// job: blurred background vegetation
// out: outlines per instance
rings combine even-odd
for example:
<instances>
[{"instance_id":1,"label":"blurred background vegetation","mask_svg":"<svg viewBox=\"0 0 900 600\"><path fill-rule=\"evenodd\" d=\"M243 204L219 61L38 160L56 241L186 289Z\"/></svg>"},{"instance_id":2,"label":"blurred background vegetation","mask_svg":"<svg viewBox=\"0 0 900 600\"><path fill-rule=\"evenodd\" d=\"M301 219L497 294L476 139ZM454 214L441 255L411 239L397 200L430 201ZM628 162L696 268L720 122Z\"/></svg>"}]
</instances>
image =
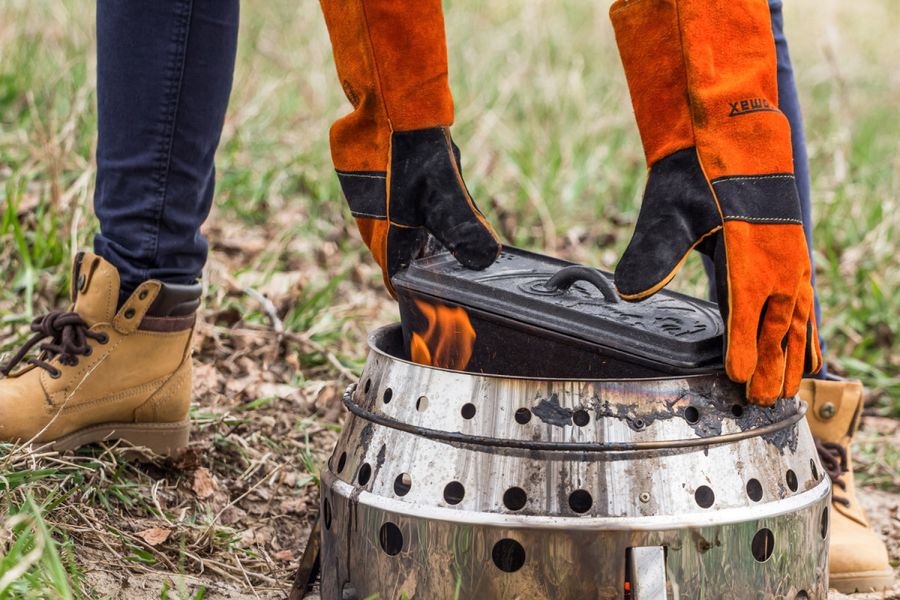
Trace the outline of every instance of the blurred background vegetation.
<instances>
[{"instance_id":1,"label":"blurred background vegetation","mask_svg":"<svg viewBox=\"0 0 900 600\"><path fill-rule=\"evenodd\" d=\"M270 383L305 389L311 382L342 379L365 359L365 330L397 317L345 209L330 162L327 133L330 123L349 109L336 82L328 39L317 2L244 2L236 82L220 151L217 205L206 229L213 247L198 362L212 380L198 391L198 419L249 406L259 410L240 417L250 424L284 393L245 388L236 409L230 381L214 380L235 352L233 329L263 330L271 316L246 290L259 290L271 298L296 345L275 348L289 369L264 368ZM607 14L608 3L583 0L445 1L457 119L454 132L471 192L508 242L611 270L627 242L646 174L643 156ZM896 240L900 234L900 4L891 0L786 0L785 20L805 116L811 164L815 219L815 257L829 361L835 371L865 381L871 413L900 418L900 310L900 273ZM88 248L96 227L91 208L96 123L93 5L73 0L2 0L0 8L0 356L20 342L31 316L66 303L69 261L76 249ZM68 503L25 476L0 503L0 511L35 515L17 522L18 530L40 538L48 503ZM53 532L61 548L42 554L50 563L28 573L57 590L84 565L61 518ZM700 260L693 256L673 287L699 296L706 292ZM141 491L153 479L102 462L125 487ZM880 481L897 486L897 456L880 449ZM83 471L55 466L47 477L71 483ZM133 563L164 564L158 556L144 548ZM90 584L81 582L71 588L90 596ZM246 379L259 374L247 365L239 374ZM278 587L261 576L253 585ZM0 597L24 597L8 588ZM125 501L112 494L113 509ZM208 432L214 448L218 429Z\"/></svg>"}]
</instances>

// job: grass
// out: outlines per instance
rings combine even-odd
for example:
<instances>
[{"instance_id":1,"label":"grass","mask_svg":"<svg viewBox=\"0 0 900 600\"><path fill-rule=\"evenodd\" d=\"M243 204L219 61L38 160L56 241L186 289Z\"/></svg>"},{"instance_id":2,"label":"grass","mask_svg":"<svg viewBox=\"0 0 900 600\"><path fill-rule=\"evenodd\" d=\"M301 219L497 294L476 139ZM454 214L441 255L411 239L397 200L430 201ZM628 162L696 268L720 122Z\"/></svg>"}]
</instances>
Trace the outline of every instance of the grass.
<instances>
[{"instance_id":1,"label":"grass","mask_svg":"<svg viewBox=\"0 0 900 600\"><path fill-rule=\"evenodd\" d=\"M289 579L292 562L274 557L299 545L314 502L316 470L339 430L340 384L362 364L366 329L397 317L345 210L329 160L327 128L347 107L335 78L327 35L315 5L292 2L244 3L236 82L220 150L217 203L206 229L213 246L197 354L197 433L189 462L130 461L117 449L88 449L72 457L30 454L19 448L0 449L0 598L95 598L114 589L126 563L132 576L147 582L147 597L192 598L238 590L275 595ZM627 241L643 184L644 162L604 3L554 0L484 2L448 0L446 8L457 119L454 131L471 191L508 241L611 270ZM804 109L813 180L817 277L833 369L866 382L874 412L900 418L900 312L900 271L895 240L900 236L900 118L900 85L894 62L900 51L900 5L886 0L853 2L789 1L786 19ZM66 303L69 260L77 249L88 247L97 227L91 212L96 124L92 11L73 0L8 0L0 4L0 306L0 356L22 341L29 318ZM699 261L693 256L673 286L700 296L706 286ZM213 496L201 499L193 488L200 468L209 471L221 487ZM896 452L879 453L888 466L868 474L879 485L896 470ZM170 539L151 546L138 534L150 527L172 528ZM287 332L282 339L272 334L272 307ZM4 588L13 564L26 569ZM285 526L293 539L279 538L269 533Z\"/></svg>"}]
</instances>

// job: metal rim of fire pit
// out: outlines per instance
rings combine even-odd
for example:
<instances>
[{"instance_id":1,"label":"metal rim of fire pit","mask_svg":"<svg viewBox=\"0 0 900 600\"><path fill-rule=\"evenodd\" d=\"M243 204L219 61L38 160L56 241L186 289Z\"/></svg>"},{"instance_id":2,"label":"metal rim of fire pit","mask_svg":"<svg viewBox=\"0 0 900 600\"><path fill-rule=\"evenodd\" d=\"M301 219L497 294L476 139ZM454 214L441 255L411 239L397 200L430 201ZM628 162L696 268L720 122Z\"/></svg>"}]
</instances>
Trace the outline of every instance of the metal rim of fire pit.
<instances>
[{"instance_id":1,"label":"metal rim of fire pit","mask_svg":"<svg viewBox=\"0 0 900 600\"><path fill-rule=\"evenodd\" d=\"M354 403L352 396L359 385L355 383L348 386L342 397L343 404L354 415L376 424L405 432L451 443L466 445L511 448L527 450L555 451L602 452L626 452L648 450L690 448L726 444L754 437L772 434L792 426L805 417L807 410L807 403L799 401L797 412L786 419L764 426L743 431L710 437L687 438L676 440L654 441L643 441L623 443L550 442L526 440L502 439L444 431L417 426L371 412Z\"/></svg>"},{"instance_id":2,"label":"metal rim of fire pit","mask_svg":"<svg viewBox=\"0 0 900 600\"><path fill-rule=\"evenodd\" d=\"M599 517L572 515L564 516L539 516L529 515L526 522L518 514L490 513L434 506L419 506L377 495L366 490L354 494L358 487L343 481L330 472L323 475L323 483L341 496L380 511L402 514L407 517L452 522L464 521L471 525L499 527L507 529L531 529L564 530L576 527L580 530L626 531L630 530L653 531L663 529L694 528L732 524L754 519L770 519L791 513L809 504L818 502L829 495L831 488L830 482L824 479L810 490L758 506L720 509L710 513L695 513L673 517L669 515L656 515L636 517Z\"/></svg>"}]
</instances>

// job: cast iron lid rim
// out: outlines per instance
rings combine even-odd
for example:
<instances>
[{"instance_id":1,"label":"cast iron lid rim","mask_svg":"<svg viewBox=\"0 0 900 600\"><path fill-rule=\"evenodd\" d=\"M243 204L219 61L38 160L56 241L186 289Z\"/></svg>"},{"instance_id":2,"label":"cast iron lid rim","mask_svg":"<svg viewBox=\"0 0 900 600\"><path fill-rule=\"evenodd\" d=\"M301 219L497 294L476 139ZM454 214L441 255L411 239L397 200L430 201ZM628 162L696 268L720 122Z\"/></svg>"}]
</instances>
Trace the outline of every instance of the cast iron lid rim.
<instances>
[{"instance_id":1,"label":"cast iron lid rim","mask_svg":"<svg viewBox=\"0 0 900 600\"><path fill-rule=\"evenodd\" d=\"M484 307L473 306L460 301L452 300L435 295L429 292L408 290L416 298L422 298L442 304L450 303L463 309L468 313L484 320L488 320L511 323L541 331L543 335L566 338L574 342L606 352L606 356L626 360L632 363L641 364L652 363L655 368L660 369L664 368L681 369L688 372L683 375L706 374L711 374L724 369L724 364L720 361L703 363L699 366L695 366L684 360L673 358L665 363L662 367L654 361L653 354L654 346L652 340L644 340L640 338L641 330L633 330L634 334L631 338L634 349L640 348L646 352L630 352L626 349L608 345L545 325L538 325L528 320L516 318L507 313L498 311L494 312L488 310Z\"/></svg>"},{"instance_id":2,"label":"cast iron lid rim","mask_svg":"<svg viewBox=\"0 0 900 600\"><path fill-rule=\"evenodd\" d=\"M459 266L446 250L412 262L408 268L397 273L392 280L395 288L407 296L431 296L440 302L462 306L468 309L496 315L536 327L582 339L586 343L602 348L622 350L615 340L627 336L633 356L656 362L660 360L660 350L672 366L692 368L692 356L707 364L723 361L721 339L724 328L714 303L666 289L654 297L655 301L672 300L691 307L693 311L717 322L718 335L687 342L658 330L627 326L608 316L592 315L564 306L546 306L544 302L527 294L522 294L493 286L493 281L526 278L538 280L545 276L551 277L562 269L578 266L595 271L611 281L611 274L569 261L506 245L503 253L512 258L539 263L534 268L487 274L490 270L462 276L443 272L445 265ZM619 302L619 306L630 305L640 312L639 303ZM552 269L555 273L544 273L541 269ZM575 331L591 331L582 336ZM455 285L450 285L446 278L450 278Z\"/></svg>"},{"instance_id":3,"label":"cast iron lid rim","mask_svg":"<svg viewBox=\"0 0 900 600\"><path fill-rule=\"evenodd\" d=\"M637 329L620 327L613 321L607 321L606 326L628 332L633 348L643 350L643 352L629 352L619 347L576 335L553 326L564 319L544 316L545 323L540 323L527 319L519 318L510 311L501 309L502 304L486 300L485 306L475 306L460 299L449 298L438 295L434 289L415 289L406 285L400 280L395 280L395 289L402 289L412 298L421 297L444 305L448 304L462 307L468 312L479 314L484 318L501 319L527 326L544 330L548 333L567 337L593 347L614 351L619 354L642 360L655 360L657 347L656 342L660 336L648 336L646 332ZM710 367L722 366L722 357L720 351L714 361L706 360L706 365L698 367L692 366L686 361L680 358L670 357L670 361L665 364L668 366L687 369L702 369ZM690 345L710 345L709 339L701 342L691 342Z\"/></svg>"},{"instance_id":4,"label":"cast iron lid rim","mask_svg":"<svg viewBox=\"0 0 900 600\"><path fill-rule=\"evenodd\" d=\"M749 429L744 431L704 438L686 438L675 440L663 440L628 442L599 443L591 442L556 442L515 439L502 439L438 430L417 426L375 413L361 407L353 401L353 395L359 384L353 383L345 389L342 400L347 409L356 416L381 426L433 440L454 444L543 451L602 453L631 452L647 450L668 450L723 445L774 433L792 426L804 418L807 410L806 402L800 401L797 412L782 420L762 427Z\"/></svg>"},{"instance_id":5,"label":"cast iron lid rim","mask_svg":"<svg viewBox=\"0 0 900 600\"><path fill-rule=\"evenodd\" d=\"M377 345L377 341L388 335L391 330L398 330L403 326L399 323L393 323L376 328L368 335L368 345L370 350L387 359L422 369L447 372L454 374L504 380L514 382L549 382L570 383L574 382L587 383L624 383L657 382L679 380L713 379L733 383L727 378L722 370L712 370L705 372L637 378L592 378L540 377L463 371L420 364L388 352Z\"/></svg>"}]
</instances>

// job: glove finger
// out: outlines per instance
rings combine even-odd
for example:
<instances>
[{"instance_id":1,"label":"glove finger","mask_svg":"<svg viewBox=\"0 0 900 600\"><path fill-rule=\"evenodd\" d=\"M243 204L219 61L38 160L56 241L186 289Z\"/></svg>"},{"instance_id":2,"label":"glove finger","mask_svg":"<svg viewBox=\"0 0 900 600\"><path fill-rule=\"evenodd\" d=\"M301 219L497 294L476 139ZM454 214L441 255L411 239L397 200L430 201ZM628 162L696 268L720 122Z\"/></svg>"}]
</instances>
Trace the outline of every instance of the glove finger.
<instances>
[{"instance_id":1,"label":"glove finger","mask_svg":"<svg viewBox=\"0 0 900 600\"><path fill-rule=\"evenodd\" d=\"M435 156L428 168L426 196L419 200L426 228L463 266L473 269L484 269L495 261L501 250L499 238L471 197L461 174L458 159L458 150L453 146L448 131L444 130L446 151Z\"/></svg>"},{"instance_id":2,"label":"glove finger","mask_svg":"<svg viewBox=\"0 0 900 600\"><path fill-rule=\"evenodd\" d=\"M787 337L785 374L782 392L782 397L791 397L798 393L801 380L803 375L808 345L808 331L809 319L812 308L812 288L808 285L803 285L798 296Z\"/></svg>"},{"instance_id":3,"label":"glove finger","mask_svg":"<svg viewBox=\"0 0 900 600\"><path fill-rule=\"evenodd\" d=\"M387 231L385 246L386 261L387 267L385 271L385 276L388 289L392 295L396 295L390 279L400 271L406 269L414 258L419 255L427 240L427 235L422 227L412 227L408 228L395 226L390 226Z\"/></svg>"},{"instance_id":4,"label":"glove finger","mask_svg":"<svg viewBox=\"0 0 900 600\"><path fill-rule=\"evenodd\" d=\"M818 373L821 369L823 365L823 361L814 307L814 297L811 301L807 331L807 345L805 365L805 369L807 373L812 374Z\"/></svg>"},{"instance_id":5,"label":"glove finger","mask_svg":"<svg viewBox=\"0 0 900 600\"><path fill-rule=\"evenodd\" d=\"M668 284L680 269L692 249L721 228L721 219L693 148L676 152L653 164L647 180L641 207L633 235L615 270L615 284L620 296L626 300L639 300L654 294Z\"/></svg>"},{"instance_id":6,"label":"glove finger","mask_svg":"<svg viewBox=\"0 0 900 600\"><path fill-rule=\"evenodd\" d=\"M757 355L756 366L747 384L747 395L751 402L765 406L771 405L781 396L785 375L785 351L784 342L790 328L796 303L796 296L778 294L769 297L762 313L757 344Z\"/></svg>"},{"instance_id":7,"label":"glove finger","mask_svg":"<svg viewBox=\"0 0 900 600\"><path fill-rule=\"evenodd\" d=\"M720 311L726 324L726 354L725 365L728 376L734 381L743 383L749 380L757 367L758 355L757 340L761 322L761 317L765 304L765 297L739 288L735 288L733 281L726 288L727 296L720 299Z\"/></svg>"}]
</instances>

